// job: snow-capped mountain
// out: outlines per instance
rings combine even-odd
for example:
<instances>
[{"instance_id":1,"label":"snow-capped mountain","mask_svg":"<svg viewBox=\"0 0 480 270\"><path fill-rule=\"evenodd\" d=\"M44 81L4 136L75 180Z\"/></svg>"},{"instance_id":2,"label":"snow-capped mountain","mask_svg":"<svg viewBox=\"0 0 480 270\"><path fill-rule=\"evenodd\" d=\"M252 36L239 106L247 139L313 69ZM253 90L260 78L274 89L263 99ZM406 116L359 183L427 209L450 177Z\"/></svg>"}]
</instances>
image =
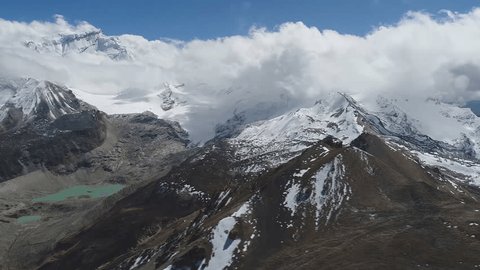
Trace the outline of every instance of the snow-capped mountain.
<instances>
[{"instance_id":1,"label":"snow-capped mountain","mask_svg":"<svg viewBox=\"0 0 480 270\"><path fill-rule=\"evenodd\" d=\"M24 45L40 53L54 53L63 56L70 54L80 54L84 53L103 54L114 60L127 60L132 58L132 56L124 45L123 46L117 37L107 36L98 30L88 32L68 34L58 34L58 36L50 37L45 37L41 40L37 41L25 41Z\"/></svg>"},{"instance_id":2,"label":"snow-capped mountain","mask_svg":"<svg viewBox=\"0 0 480 270\"><path fill-rule=\"evenodd\" d=\"M476 176L464 174L459 169L478 163L476 155L462 152L466 145L455 143L457 135L472 142L467 148L476 153L475 132L466 132L478 122L466 110L429 100L422 103L427 109L441 111L437 119L453 119L460 130L442 141L413 111L405 109L409 105L395 99L380 97L367 107L343 93L332 93L316 102L312 107L299 109L270 119L240 124L241 129L227 136L220 136L197 148L166 175L128 196L114 206L107 216L91 227L57 245L40 269L78 268L76 261L91 268L127 269L290 269L300 265L305 269L332 268L353 269L381 269L396 264L401 269L415 268L419 265L454 268L460 265L475 267L480 246L477 241L479 200ZM438 238L455 246L462 252L452 253L449 245L437 244ZM427 155L433 155L446 163L431 163ZM377 256L364 252L375 247ZM451 162L458 162L459 167L451 168ZM108 236L97 237L107 231Z\"/></svg>"},{"instance_id":3,"label":"snow-capped mountain","mask_svg":"<svg viewBox=\"0 0 480 270\"><path fill-rule=\"evenodd\" d=\"M249 171L257 171L270 167L275 167L301 153L302 151L328 136L332 136L340 140L347 145L362 133L363 127L357 123L357 111L343 95L337 93L333 93L316 102L315 105L309 108L302 108L274 118L249 124L236 136L228 140L230 145L237 149L236 154L240 160L249 160L250 166Z\"/></svg>"},{"instance_id":4,"label":"snow-capped mountain","mask_svg":"<svg viewBox=\"0 0 480 270\"><path fill-rule=\"evenodd\" d=\"M469 110L432 100L421 101L382 97L358 101L344 93L331 93L320 98L309 107L293 109L277 116L283 98L265 108L258 109L252 104L242 105L226 123L215 123L218 135L204 144L187 146L186 133L177 123L159 119L152 113L107 116L80 100L68 89L50 82L23 79L2 81L2 112L20 115L16 127L2 130L0 136L6 144L0 145L0 172L7 184L0 187L2 193L13 185L22 193L22 185L36 173L42 175L46 173L61 185L73 180L88 183L100 177L105 181L127 183L127 191L104 200L78 199L53 204L32 202L32 197L42 186L22 194L26 199L0 213L0 218L6 222L26 212L43 216L34 226L14 225L0 227L7 232L28 229L51 241L32 246L35 255L26 259L22 248L29 243L30 238L21 236L2 239L9 247L8 259L0 259L13 268L72 269L289 269L299 265L306 269L330 268L355 269L385 268L393 262L404 270L420 265L476 268L480 246L477 240L480 208L478 131L480 122ZM138 97L127 91L117 95L117 102L156 102L166 114L188 105L182 102L182 85L168 85ZM381 256L373 256L364 251L375 247ZM65 225L59 211L71 215ZM451 244L460 252L452 253ZM68 226L69 235L61 234ZM435 241L447 241L448 245L439 244Z\"/></svg>"},{"instance_id":5,"label":"snow-capped mountain","mask_svg":"<svg viewBox=\"0 0 480 270\"><path fill-rule=\"evenodd\" d=\"M0 82L0 121L2 129L14 127L20 123L25 122L45 120L52 121L63 115L77 113L89 107L86 103L77 99L74 95L71 90L47 81L39 81L32 79L15 79L11 80L3 79Z\"/></svg>"},{"instance_id":6,"label":"snow-capped mountain","mask_svg":"<svg viewBox=\"0 0 480 270\"><path fill-rule=\"evenodd\" d=\"M239 161L245 161L247 171L257 172L269 168L275 167L298 155L305 149L328 136L333 136L346 145L365 132L381 136L392 145L397 148L406 149L409 154L418 158L427 165L447 168L456 173L463 173L468 179L476 182L480 172L474 165L479 163L480 119L468 109L462 108L432 100L427 100L422 102L378 96L374 103L364 107L347 94L333 93L317 101L313 107L299 109L275 118L248 124L238 135L228 140L230 145L236 149L236 154Z\"/></svg>"},{"instance_id":7,"label":"snow-capped mountain","mask_svg":"<svg viewBox=\"0 0 480 270\"><path fill-rule=\"evenodd\" d=\"M0 19L0 269L77 270L249 270L334 269L357 270L410 269L421 270L480 269L480 114L462 106L479 109L480 69L480 7L468 11L410 12L388 25L376 25L368 34L347 34L299 22L285 22L273 28L253 27L247 33L231 36L214 36L179 40L158 36L172 31L159 31L151 36L138 36L138 31L110 35L86 21L68 22L61 14L52 21L26 21L21 18ZM238 5L240 17L254 10L256 5ZM182 19L178 8L170 15Z\"/></svg>"},{"instance_id":8,"label":"snow-capped mountain","mask_svg":"<svg viewBox=\"0 0 480 270\"><path fill-rule=\"evenodd\" d=\"M346 94L332 93L319 100L310 108L301 108L273 118L249 123L243 117L235 126L236 132L226 135L216 133L220 137L232 137L227 139L230 146L235 148L238 161L244 161L249 171L256 172L279 165L300 154L302 151L328 136L333 136L346 146L363 132L368 132L383 136L393 145L407 149L423 161L431 165L447 167L460 173L465 173L471 178L479 174L473 165L477 163L480 157L480 120L469 109L463 108L433 100L420 101L410 101L406 99L379 97L365 107ZM3 79L0 84L1 100L0 120L4 128L15 125L18 121L27 121L41 117L53 120L63 115L78 112L89 106L74 96L71 90L46 81L39 81L32 79L23 79L9 80ZM186 104L181 98L181 85L166 84L156 93L149 93L140 97L133 97L126 91L114 97L118 103L134 98L144 99L147 104L158 98L158 105L164 112Z\"/></svg>"},{"instance_id":9,"label":"snow-capped mountain","mask_svg":"<svg viewBox=\"0 0 480 270\"><path fill-rule=\"evenodd\" d=\"M244 165L245 169L250 172L260 172L268 168L273 168L297 156L304 150L331 135L346 146L364 132L382 136L394 147L405 149L428 165L444 167L457 173L465 174L472 182L480 173L474 165L479 162L480 120L469 109L433 100L417 101L399 98L378 97L364 106L346 94L338 93L330 93L317 101L312 107L296 109L279 116L268 119L269 113L263 109L258 117L258 109L250 107L238 114L225 123L217 123L217 139L224 138L235 151L236 160ZM1 96L0 105L2 109L0 113L0 120L4 129L15 126L19 121L27 121L41 117L54 120L62 115L78 112L89 106L74 96L71 90L46 81L39 81L32 79L23 79L9 80L3 79L0 85ZM165 83L157 92L147 92L143 95L138 96L138 91L125 91L109 98L115 101L121 112L121 106L131 106L132 101L143 104L155 104L165 112L159 117L176 119L187 103L183 98L182 86ZM107 107L111 101L96 103ZM254 121L255 117L267 118L267 120ZM222 132L218 132L219 126L224 128ZM254 115L248 117L241 115Z\"/></svg>"}]
</instances>

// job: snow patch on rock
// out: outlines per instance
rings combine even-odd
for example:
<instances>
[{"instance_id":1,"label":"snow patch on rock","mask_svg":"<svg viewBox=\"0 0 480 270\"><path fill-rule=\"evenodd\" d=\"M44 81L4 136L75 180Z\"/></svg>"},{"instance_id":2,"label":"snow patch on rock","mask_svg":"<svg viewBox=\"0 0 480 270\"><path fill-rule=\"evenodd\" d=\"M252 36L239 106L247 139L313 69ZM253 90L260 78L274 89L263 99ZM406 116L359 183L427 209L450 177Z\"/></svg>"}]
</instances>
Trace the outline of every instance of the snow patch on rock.
<instances>
[{"instance_id":1,"label":"snow patch on rock","mask_svg":"<svg viewBox=\"0 0 480 270\"><path fill-rule=\"evenodd\" d=\"M229 238L231 232L237 223L237 219L250 214L251 208L251 200L249 200L230 216L224 218L220 220L216 227L212 228L212 237L211 241L212 247L212 254L206 265L205 270L212 270L223 269L229 266L233 261L235 256L234 255L235 251L239 248L241 243L244 242L242 250L247 250L250 241L244 241L238 238L234 239Z\"/></svg>"},{"instance_id":2,"label":"snow patch on rock","mask_svg":"<svg viewBox=\"0 0 480 270\"><path fill-rule=\"evenodd\" d=\"M301 189L299 184L295 183L292 182L290 186L286 191L285 194L285 198L283 204L286 208L290 210L292 216L294 215L298 206L297 197Z\"/></svg>"},{"instance_id":3,"label":"snow patch on rock","mask_svg":"<svg viewBox=\"0 0 480 270\"><path fill-rule=\"evenodd\" d=\"M319 226L321 217L326 214L326 219L325 224L328 224L334 213L338 211L344 201L349 199L349 194L351 194L351 190L346 181L342 181L345 176L345 168L343 164L341 156L337 156L333 161L323 166L314 176L313 194L311 202L316 208L316 225Z\"/></svg>"}]
</instances>

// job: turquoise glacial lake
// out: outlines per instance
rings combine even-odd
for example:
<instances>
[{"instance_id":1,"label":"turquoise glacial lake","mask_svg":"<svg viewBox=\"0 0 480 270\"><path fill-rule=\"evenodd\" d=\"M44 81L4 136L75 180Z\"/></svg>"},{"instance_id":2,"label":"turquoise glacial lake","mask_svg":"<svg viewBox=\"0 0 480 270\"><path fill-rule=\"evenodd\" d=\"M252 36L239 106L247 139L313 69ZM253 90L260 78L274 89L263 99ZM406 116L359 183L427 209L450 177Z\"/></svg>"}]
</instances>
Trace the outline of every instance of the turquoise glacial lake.
<instances>
[{"instance_id":1,"label":"turquoise glacial lake","mask_svg":"<svg viewBox=\"0 0 480 270\"><path fill-rule=\"evenodd\" d=\"M16 219L17 223L23 224L31 222L38 221L41 219L41 216L35 215L30 215L28 216L23 216L19 217Z\"/></svg>"},{"instance_id":2,"label":"turquoise glacial lake","mask_svg":"<svg viewBox=\"0 0 480 270\"><path fill-rule=\"evenodd\" d=\"M78 185L67 188L59 191L59 192L33 199L32 202L58 202L71 199L88 198L96 198L107 197L116 193L125 187L125 185L119 184L109 184L105 185Z\"/></svg>"}]
</instances>

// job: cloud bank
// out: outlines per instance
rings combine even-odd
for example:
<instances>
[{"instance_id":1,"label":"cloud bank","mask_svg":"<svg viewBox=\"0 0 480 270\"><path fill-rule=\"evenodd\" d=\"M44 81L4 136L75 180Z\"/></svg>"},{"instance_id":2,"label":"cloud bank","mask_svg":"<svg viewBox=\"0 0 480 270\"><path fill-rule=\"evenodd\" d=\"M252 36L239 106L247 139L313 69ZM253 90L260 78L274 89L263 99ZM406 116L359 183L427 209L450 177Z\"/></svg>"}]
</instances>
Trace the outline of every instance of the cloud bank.
<instances>
[{"instance_id":1,"label":"cloud bank","mask_svg":"<svg viewBox=\"0 0 480 270\"><path fill-rule=\"evenodd\" d=\"M273 116L300 107L310 106L328 92L342 91L352 95L361 101L367 102L377 95L398 96L421 99L432 97L448 102L463 103L480 98L480 9L474 9L468 13L463 14L446 11L436 16L418 12L409 12L394 25L378 27L365 36L345 35L332 30L323 30L307 26L300 22L283 24L273 31L253 28L247 36L233 36L209 40L178 41L172 40L147 40L140 36L124 35L113 38L128 52L130 58L121 60L113 59L101 51L61 54L52 51L38 52L25 46L25 42L31 41L39 43L54 39L60 35L77 34L100 30L86 22L71 24L59 15L53 22L19 22L0 19L0 76L30 77L58 82L85 93L84 98L108 113L141 111L149 109L163 116L178 120L189 130L196 140L204 140L212 136L214 127L237 114L244 112L247 122ZM181 109L165 112L147 102L129 106L113 106L99 96L113 96L123 93L146 100L160 90L165 82L184 85L176 94L184 102Z\"/></svg>"}]
</instances>

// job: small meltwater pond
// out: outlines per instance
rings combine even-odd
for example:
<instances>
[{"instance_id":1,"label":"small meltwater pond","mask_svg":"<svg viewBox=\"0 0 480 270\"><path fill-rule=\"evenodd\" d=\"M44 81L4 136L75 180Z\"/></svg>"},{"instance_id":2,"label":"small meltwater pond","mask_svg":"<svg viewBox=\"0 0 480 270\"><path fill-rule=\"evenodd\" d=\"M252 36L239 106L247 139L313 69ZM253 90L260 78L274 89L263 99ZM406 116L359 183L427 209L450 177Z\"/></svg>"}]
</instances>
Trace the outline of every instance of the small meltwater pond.
<instances>
[{"instance_id":1,"label":"small meltwater pond","mask_svg":"<svg viewBox=\"0 0 480 270\"><path fill-rule=\"evenodd\" d=\"M96 198L107 197L116 193L125 187L125 185L119 184L109 184L107 185L79 185L70 187L62 190L56 193L52 194L42 197L36 198L31 201L35 202L58 202L70 199L89 198Z\"/></svg>"},{"instance_id":2,"label":"small meltwater pond","mask_svg":"<svg viewBox=\"0 0 480 270\"><path fill-rule=\"evenodd\" d=\"M31 222L39 221L41 218L41 216L35 215L31 215L27 216L23 216L19 217L16 219L17 223L22 224L28 223Z\"/></svg>"}]
</instances>

